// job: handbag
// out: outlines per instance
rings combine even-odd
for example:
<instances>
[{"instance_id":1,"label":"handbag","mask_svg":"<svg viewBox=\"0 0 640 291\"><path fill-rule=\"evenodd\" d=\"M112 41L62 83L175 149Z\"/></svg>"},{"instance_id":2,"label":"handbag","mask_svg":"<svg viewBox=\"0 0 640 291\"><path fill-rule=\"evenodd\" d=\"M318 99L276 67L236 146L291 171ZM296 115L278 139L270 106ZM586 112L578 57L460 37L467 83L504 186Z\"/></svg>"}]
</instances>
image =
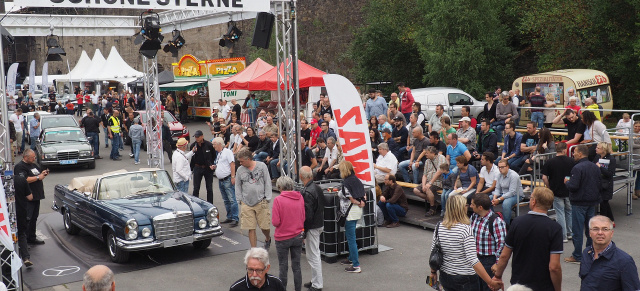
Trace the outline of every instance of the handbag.
<instances>
[{"instance_id":1,"label":"handbag","mask_svg":"<svg viewBox=\"0 0 640 291\"><path fill-rule=\"evenodd\" d=\"M341 213L339 216L337 223L339 227L344 227L346 223L346 220L350 210L353 205L352 203L347 209L345 213Z\"/></svg>"},{"instance_id":2,"label":"handbag","mask_svg":"<svg viewBox=\"0 0 640 291\"><path fill-rule=\"evenodd\" d=\"M435 239L434 246L431 252L429 259L429 264L431 268L431 269L436 270L436 271L440 269L443 263L443 255L442 250L439 239L438 232L439 227L440 223L439 222L436 226Z\"/></svg>"}]
</instances>

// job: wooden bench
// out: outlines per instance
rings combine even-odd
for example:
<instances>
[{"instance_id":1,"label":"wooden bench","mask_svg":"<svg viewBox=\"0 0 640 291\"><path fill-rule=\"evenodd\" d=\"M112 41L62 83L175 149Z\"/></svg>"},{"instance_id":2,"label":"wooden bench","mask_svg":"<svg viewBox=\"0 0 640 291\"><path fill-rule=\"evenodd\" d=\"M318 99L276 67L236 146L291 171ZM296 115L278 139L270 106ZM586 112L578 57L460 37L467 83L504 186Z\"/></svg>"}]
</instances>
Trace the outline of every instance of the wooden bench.
<instances>
[{"instance_id":1,"label":"wooden bench","mask_svg":"<svg viewBox=\"0 0 640 291\"><path fill-rule=\"evenodd\" d=\"M411 189L415 188L419 186L419 184L410 183L399 181L395 182L402 187L409 188L413 188Z\"/></svg>"},{"instance_id":2,"label":"wooden bench","mask_svg":"<svg viewBox=\"0 0 640 291\"><path fill-rule=\"evenodd\" d=\"M524 186L532 186L533 182L529 180L521 180L521 184ZM546 187L542 181L537 181L534 186L535 187Z\"/></svg>"}]
</instances>

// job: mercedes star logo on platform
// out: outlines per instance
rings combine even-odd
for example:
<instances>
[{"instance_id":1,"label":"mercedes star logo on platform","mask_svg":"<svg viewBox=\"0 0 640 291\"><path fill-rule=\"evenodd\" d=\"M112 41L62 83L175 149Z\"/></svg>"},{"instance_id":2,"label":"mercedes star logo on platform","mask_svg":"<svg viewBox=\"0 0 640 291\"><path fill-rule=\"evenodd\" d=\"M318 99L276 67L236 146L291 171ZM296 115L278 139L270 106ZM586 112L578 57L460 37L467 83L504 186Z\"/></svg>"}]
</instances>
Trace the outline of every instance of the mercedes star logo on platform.
<instances>
[{"instance_id":1,"label":"mercedes star logo on platform","mask_svg":"<svg viewBox=\"0 0 640 291\"><path fill-rule=\"evenodd\" d=\"M44 270L42 273L44 276L48 276L59 277L73 274L81 270L80 269L80 268L76 266L60 266L56 267Z\"/></svg>"}]
</instances>

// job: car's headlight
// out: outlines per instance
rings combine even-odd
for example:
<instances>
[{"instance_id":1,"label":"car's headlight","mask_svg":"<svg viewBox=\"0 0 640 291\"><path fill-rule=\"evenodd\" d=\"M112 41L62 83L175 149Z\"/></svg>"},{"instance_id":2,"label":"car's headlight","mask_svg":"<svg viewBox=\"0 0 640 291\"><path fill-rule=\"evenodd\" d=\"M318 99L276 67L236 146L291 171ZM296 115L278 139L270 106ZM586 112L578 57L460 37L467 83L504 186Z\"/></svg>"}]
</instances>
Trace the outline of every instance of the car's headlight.
<instances>
[{"instance_id":1,"label":"car's headlight","mask_svg":"<svg viewBox=\"0 0 640 291\"><path fill-rule=\"evenodd\" d=\"M202 228L206 228L207 224L207 221L204 219L200 219L198 222L198 224L199 228L204 229Z\"/></svg>"},{"instance_id":2,"label":"car's headlight","mask_svg":"<svg viewBox=\"0 0 640 291\"><path fill-rule=\"evenodd\" d=\"M182 131L183 134L187 134L188 132L187 128L185 127Z\"/></svg>"},{"instance_id":3,"label":"car's headlight","mask_svg":"<svg viewBox=\"0 0 640 291\"><path fill-rule=\"evenodd\" d=\"M129 230L129 232L127 234L127 238L131 240L135 239L137 238L137 234L138 234L137 230Z\"/></svg>"},{"instance_id":4,"label":"car's headlight","mask_svg":"<svg viewBox=\"0 0 640 291\"><path fill-rule=\"evenodd\" d=\"M207 220L212 224L213 221L218 219L218 211L216 207L213 207L209 209L207 213Z\"/></svg>"},{"instance_id":5,"label":"car's headlight","mask_svg":"<svg viewBox=\"0 0 640 291\"><path fill-rule=\"evenodd\" d=\"M92 151L84 151L80 152L79 156L82 157L90 157L92 155L91 152Z\"/></svg>"},{"instance_id":6,"label":"car's headlight","mask_svg":"<svg viewBox=\"0 0 640 291\"><path fill-rule=\"evenodd\" d=\"M145 238L150 236L151 232L151 231L148 227L144 227L142 231L142 236L145 237Z\"/></svg>"},{"instance_id":7,"label":"car's headlight","mask_svg":"<svg viewBox=\"0 0 640 291\"><path fill-rule=\"evenodd\" d=\"M57 154L55 153L53 154L44 154L44 158L47 159L55 159L57 158Z\"/></svg>"},{"instance_id":8,"label":"car's headlight","mask_svg":"<svg viewBox=\"0 0 640 291\"><path fill-rule=\"evenodd\" d=\"M127 228L132 230L136 230L138 226L138 225L135 219L129 219L126 223Z\"/></svg>"}]
</instances>

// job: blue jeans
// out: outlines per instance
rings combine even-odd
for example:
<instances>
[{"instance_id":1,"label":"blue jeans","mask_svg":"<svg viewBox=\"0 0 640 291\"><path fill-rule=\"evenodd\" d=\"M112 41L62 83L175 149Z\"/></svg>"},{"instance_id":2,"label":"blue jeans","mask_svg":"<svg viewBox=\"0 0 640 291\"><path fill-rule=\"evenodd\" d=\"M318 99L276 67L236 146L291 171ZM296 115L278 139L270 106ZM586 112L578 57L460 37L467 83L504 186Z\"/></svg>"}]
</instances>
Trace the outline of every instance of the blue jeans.
<instances>
[{"instance_id":1,"label":"blue jeans","mask_svg":"<svg viewBox=\"0 0 640 291\"><path fill-rule=\"evenodd\" d=\"M491 128L496 132L498 140L496 141L498 142L502 142L503 138L503 133L505 126L505 121L503 120L499 120L492 123L491 124Z\"/></svg>"},{"instance_id":2,"label":"blue jeans","mask_svg":"<svg viewBox=\"0 0 640 291\"><path fill-rule=\"evenodd\" d=\"M183 181L175 183L178 190L185 193L190 193L188 192L189 184L189 180L185 181Z\"/></svg>"},{"instance_id":3,"label":"blue jeans","mask_svg":"<svg viewBox=\"0 0 640 291\"><path fill-rule=\"evenodd\" d=\"M478 256L478 258L480 262L489 276L493 278L494 274L491 270L492 265L496 263L496 257L494 256ZM489 287L486 282L479 278L478 282L479 286L478 290L487 291L492 291Z\"/></svg>"},{"instance_id":4,"label":"blue jeans","mask_svg":"<svg viewBox=\"0 0 640 291\"><path fill-rule=\"evenodd\" d=\"M132 140L133 151L134 157L135 162L139 162L139 157L142 141L143 140ZM188 180L187 182L187 189L188 187ZM183 192L187 193L189 192L185 191Z\"/></svg>"},{"instance_id":5,"label":"blue jeans","mask_svg":"<svg viewBox=\"0 0 640 291\"><path fill-rule=\"evenodd\" d=\"M266 157L268 157L268 153L266 152L260 152L254 156L253 160L256 161L263 162Z\"/></svg>"},{"instance_id":6,"label":"blue jeans","mask_svg":"<svg viewBox=\"0 0 640 291\"><path fill-rule=\"evenodd\" d=\"M443 189L443 191L441 195L441 206L442 210L441 212L441 216L445 216L444 215L446 208L446 201L448 198L450 194L454 189L453 188L451 189Z\"/></svg>"},{"instance_id":7,"label":"blue jeans","mask_svg":"<svg viewBox=\"0 0 640 291\"><path fill-rule=\"evenodd\" d=\"M538 128L541 129L545 120L545 118L543 112L532 112L531 115L531 121L536 123Z\"/></svg>"},{"instance_id":8,"label":"blue jeans","mask_svg":"<svg viewBox=\"0 0 640 291\"><path fill-rule=\"evenodd\" d=\"M451 275L444 272L440 270L440 275L439 279L442 286L445 290L454 290L475 291L479 291L479 280L478 275Z\"/></svg>"},{"instance_id":9,"label":"blue jeans","mask_svg":"<svg viewBox=\"0 0 640 291\"><path fill-rule=\"evenodd\" d=\"M398 222L399 220L398 216L403 217L405 217L406 213L406 211L404 208L397 204L393 204L391 203L378 201L378 203L377 203L381 210L384 216L385 220L389 221L390 222Z\"/></svg>"},{"instance_id":10,"label":"blue jeans","mask_svg":"<svg viewBox=\"0 0 640 291\"><path fill-rule=\"evenodd\" d=\"M635 186L635 190L640 190L640 171L636 171L636 177ZM23 138L23 142L24 144L24 140Z\"/></svg>"},{"instance_id":11,"label":"blue jeans","mask_svg":"<svg viewBox=\"0 0 640 291\"><path fill-rule=\"evenodd\" d=\"M423 165L423 162L419 162L419 166L417 168L415 165L415 161L411 166L413 173L413 182L409 176L408 169L410 161L408 160L404 160L406 161L402 161L398 166L398 169L402 175L403 178L405 182L413 183L417 184L421 183L421 181L419 175L419 167Z\"/></svg>"},{"instance_id":12,"label":"blue jeans","mask_svg":"<svg viewBox=\"0 0 640 291\"><path fill-rule=\"evenodd\" d=\"M589 235L588 227L588 223L591 218L595 215L595 206L582 206L572 205L572 229L573 235L572 242L573 240L574 250L572 255L576 260L580 261L582 256L583 236L583 232L587 238L586 245L587 247L591 245L592 241Z\"/></svg>"},{"instance_id":13,"label":"blue jeans","mask_svg":"<svg viewBox=\"0 0 640 291\"><path fill-rule=\"evenodd\" d=\"M358 253L358 247L356 241L356 225L358 220L347 220L345 224L345 234L347 239L349 250L349 255L348 259L352 262L353 267L358 267L360 266L358 258L359 258Z\"/></svg>"},{"instance_id":14,"label":"blue jeans","mask_svg":"<svg viewBox=\"0 0 640 291\"><path fill-rule=\"evenodd\" d=\"M36 151L36 146L38 138L38 136L30 136L30 142L31 140L30 148L35 151Z\"/></svg>"},{"instance_id":15,"label":"blue jeans","mask_svg":"<svg viewBox=\"0 0 640 291\"><path fill-rule=\"evenodd\" d=\"M109 140L109 136L108 129L105 127L103 127L104 136L105 142L105 144L108 148Z\"/></svg>"},{"instance_id":16,"label":"blue jeans","mask_svg":"<svg viewBox=\"0 0 640 291\"><path fill-rule=\"evenodd\" d=\"M123 138L121 135L119 138L119 148L120 150L124 150L124 146L123 148L124 145Z\"/></svg>"},{"instance_id":17,"label":"blue jeans","mask_svg":"<svg viewBox=\"0 0 640 291\"><path fill-rule=\"evenodd\" d=\"M279 266L279 277L282 283L286 288L288 281L288 272L289 254L291 258L291 267L294 279L294 290L301 290L302 286L302 282L301 265L300 265L303 241L301 236L298 235L290 239L275 242Z\"/></svg>"},{"instance_id":18,"label":"blue jeans","mask_svg":"<svg viewBox=\"0 0 640 291\"><path fill-rule=\"evenodd\" d=\"M279 168L277 165L279 159L274 159L269 162L269 168L271 176L271 179L275 179L279 177L280 177L280 173Z\"/></svg>"},{"instance_id":19,"label":"blue jeans","mask_svg":"<svg viewBox=\"0 0 640 291\"><path fill-rule=\"evenodd\" d=\"M508 227L509 226L511 221L511 210L513 206L517 203L517 195L516 197L515 195L505 199L502 203L502 210L503 218ZM493 199L494 195L489 195L490 199Z\"/></svg>"},{"instance_id":20,"label":"blue jeans","mask_svg":"<svg viewBox=\"0 0 640 291\"><path fill-rule=\"evenodd\" d=\"M572 207L568 197L561 198L559 197L554 197L553 208L555 209L556 217L556 221L561 225L563 232L563 239L568 239L568 236L572 236Z\"/></svg>"},{"instance_id":21,"label":"blue jeans","mask_svg":"<svg viewBox=\"0 0 640 291\"><path fill-rule=\"evenodd\" d=\"M238 205L236 199L235 190L235 186L231 182L230 175L226 179L218 180L220 192L224 202L227 214L227 218L232 220L239 221L239 214Z\"/></svg>"},{"instance_id":22,"label":"blue jeans","mask_svg":"<svg viewBox=\"0 0 640 291\"><path fill-rule=\"evenodd\" d=\"M246 111L248 111L249 118L251 126L254 127L255 127L257 115L257 110L255 109L250 108Z\"/></svg>"},{"instance_id":23,"label":"blue jeans","mask_svg":"<svg viewBox=\"0 0 640 291\"><path fill-rule=\"evenodd\" d=\"M120 133L113 133L112 136L113 136L112 141L112 147L111 151L110 156L111 159L115 159L119 157L120 156L119 151L119 145L120 137Z\"/></svg>"},{"instance_id":24,"label":"blue jeans","mask_svg":"<svg viewBox=\"0 0 640 291\"><path fill-rule=\"evenodd\" d=\"M95 132L87 132L86 135L92 147L94 157L99 156L99 133Z\"/></svg>"}]
</instances>

